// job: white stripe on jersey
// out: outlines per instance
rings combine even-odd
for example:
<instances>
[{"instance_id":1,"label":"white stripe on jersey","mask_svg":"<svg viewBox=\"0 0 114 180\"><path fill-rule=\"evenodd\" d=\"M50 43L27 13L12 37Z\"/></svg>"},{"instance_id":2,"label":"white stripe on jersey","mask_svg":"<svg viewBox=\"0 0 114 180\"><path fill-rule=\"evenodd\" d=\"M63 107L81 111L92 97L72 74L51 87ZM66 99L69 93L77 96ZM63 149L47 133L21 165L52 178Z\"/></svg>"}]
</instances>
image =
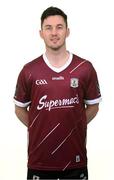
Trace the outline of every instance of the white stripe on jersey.
<instances>
[{"instance_id":1,"label":"white stripe on jersey","mask_svg":"<svg viewBox=\"0 0 114 180\"><path fill-rule=\"evenodd\" d=\"M71 71L70 70L70 74L83 64L87 61L86 60L82 62Z\"/></svg>"},{"instance_id":2,"label":"white stripe on jersey","mask_svg":"<svg viewBox=\"0 0 114 180\"><path fill-rule=\"evenodd\" d=\"M63 169L63 171L68 167L71 162L71 160Z\"/></svg>"},{"instance_id":3,"label":"white stripe on jersey","mask_svg":"<svg viewBox=\"0 0 114 180\"><path fill-rule=\"evenodd\" d=\"M65 142L72 134L75 128L73 128L66 138L62 141L60 145L51 153L53 155Z\"/></svg>"},{"instance_id":4,"label":"white stripe on jersey","mask_svg":"<svg viewBox=\"0 0 114 180\"><path fill-rule=\"evenodd\" d=\"M36 148L38 148L50 135L50 134L54 133L52 132L56 130L55 129L61 124L59 122L46 136L44 138L37 146Z\"/></svg>"},{"instance_id":5,"label":"white stripe on jersey","mask_svg":"<svg viewBox=\"0 0 114 180\"><path fill-rule=\"evenodd\" d=\"M41 110L36 117L34 119L29 127L30 128L31 128L38 117L41 112Z\"/></svg>"}]
</instances>

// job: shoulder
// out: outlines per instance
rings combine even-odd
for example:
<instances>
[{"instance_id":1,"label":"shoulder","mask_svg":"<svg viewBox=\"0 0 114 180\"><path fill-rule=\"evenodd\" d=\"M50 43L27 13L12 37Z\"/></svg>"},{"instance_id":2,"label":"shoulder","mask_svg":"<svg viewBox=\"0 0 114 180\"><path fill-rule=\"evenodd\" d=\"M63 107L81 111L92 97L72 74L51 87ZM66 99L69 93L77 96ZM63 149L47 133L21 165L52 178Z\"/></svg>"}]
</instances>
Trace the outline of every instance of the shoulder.
<instances>
[{"instance_id":1,"label":"shoulder","mask_svg":"<svg viewBox=\"0 0 114 180\"><path fill-rule=\"evenodd\" d=\"M86 64L90 64L92 63L88 60L79 56L75 54L73 54L73 60L79 62L77 63L85 62Z\"/></svg>"},{"instance_id":2,"label":"shoulder","mask_svg":"<svg viewBox=\"0 0 114 180\"><path fill-rule=\"evenodd\" d=\"M81 57L74 54L73 55L73 59L74 65L75 63L77 67L81 67L86 70L90 70L90 72L93 68L94 70L93 64L91 63L92 62L86 59Z\"/></svg>"},{"instance_id":3,"label":"shoulder","mask_svg":"<svg viewBox=\"0 0 114 180\"><path fill-rule=\"evenodd\" d=\"M22 69L22 72L25 74L32 73L36 71L39 71L37 70L41 68L43 63L44 63L42 56L42 55L38 57L25 64Z\"/></svg>"},{"instance_id":4,"label":"shoulder","mask_svg":"<svg viewBox=\"0 0 114 180\"><path fill-rule=\"evenodd\" d=\"M42 62L42 55L36 58L24 65L24 68L31 69L35 67L40 65Z\"/></svg>"},{"instance_id":5,"label":"shoulder","mask_svg":"<svg viewBox=\"0 0 114 180\"><path fill-rule=\"evenodd\" d=\"M42 56L43 55L40 56L35 59L34 59L31 61L25 64L22 69L19 75L27 77L28 76L30 76L39 70L42 66L43 61Z\"/></svg>"}]
</instances>

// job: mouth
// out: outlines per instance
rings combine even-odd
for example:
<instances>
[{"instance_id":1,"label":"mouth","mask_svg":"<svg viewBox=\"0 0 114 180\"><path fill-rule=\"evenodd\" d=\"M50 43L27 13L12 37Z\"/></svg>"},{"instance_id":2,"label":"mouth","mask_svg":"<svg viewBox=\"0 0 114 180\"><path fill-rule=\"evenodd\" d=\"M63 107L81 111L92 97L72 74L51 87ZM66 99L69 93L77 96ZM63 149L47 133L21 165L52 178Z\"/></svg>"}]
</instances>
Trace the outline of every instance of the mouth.
<instances>
[{"instance_id":1,"label":"mouth","mask_svg":"<svg viewBox=\"0 0 114 180\"><path fill-rule=\"evenodd\" d=\"M57 43L59 40L59 38L53 38L50 40L54 43Z\"/></svg>"}]
</instances>

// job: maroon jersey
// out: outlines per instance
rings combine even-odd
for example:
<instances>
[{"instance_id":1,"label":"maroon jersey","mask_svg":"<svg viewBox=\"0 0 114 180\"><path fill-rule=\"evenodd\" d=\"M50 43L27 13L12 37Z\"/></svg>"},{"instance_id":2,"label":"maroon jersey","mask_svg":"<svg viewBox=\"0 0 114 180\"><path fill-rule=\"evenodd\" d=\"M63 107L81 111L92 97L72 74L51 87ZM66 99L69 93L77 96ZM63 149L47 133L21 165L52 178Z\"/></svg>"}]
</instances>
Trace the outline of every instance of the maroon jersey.
<instances>
[{"instance_id":1,"label":"maroon jersey","mask_svg":"<svg viewBox=\"0 0 114 180\"><path fill-rule=\"evenodd\" d=\"M32 169L45 170L62 170L74 168L78 168L83 167L87 165L86 144L86 137L87 123L85 111L85 104L95 104L100 102L101 97L100 92L98 86L98 81L96 73L92 65L89 61L83 59L75 55L70 54L70 58L64 66L60 68L55 68L50 65L48 60L45 55L43 55L27 64L23 68L18 78L15 96L14 99L16 105L21 107L25 107L29 106L29 122L28 131L29 135L28 158L28 167Z\"/></svg>"}]
</instances>

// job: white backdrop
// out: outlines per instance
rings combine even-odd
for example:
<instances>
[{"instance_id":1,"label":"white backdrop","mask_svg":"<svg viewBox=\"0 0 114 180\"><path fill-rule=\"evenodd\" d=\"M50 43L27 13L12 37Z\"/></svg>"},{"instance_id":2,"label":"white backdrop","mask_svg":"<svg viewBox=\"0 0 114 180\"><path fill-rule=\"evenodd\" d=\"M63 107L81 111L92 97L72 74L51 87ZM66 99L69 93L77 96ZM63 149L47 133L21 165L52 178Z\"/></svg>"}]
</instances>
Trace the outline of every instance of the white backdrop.
<instances>
[{"instance_id":1,"label":"white backdrop","mask_svg":"<svg viewBox=\"0 0 114 180\"><path fill-rule=\"evenodd\" d=\"M71 32L71 34L67 41L67 49L74 53L91 61L97 71L98 75L103 99L100 105L100 110L97 116L88 126L88 139L87 143L88 155L89 180L101 180L114 179L113 170L114 172L114 131L113 105L114 77L113 73L114 49L113 51L114 43L114 13L113 0L40 0L42 1L34 0L5 0L0 3L0 180L26 180L27 148L27 132L26 127L24 127L16 117L14 113L14 109L13 98L17 77L24 64L35 58L44 52L44 46L43 42L40 38L38 32L40 28L40 17L42 12L48 7L53 5L62 9L67 13L69 25Z\"/></svg>"}]
</instances>

